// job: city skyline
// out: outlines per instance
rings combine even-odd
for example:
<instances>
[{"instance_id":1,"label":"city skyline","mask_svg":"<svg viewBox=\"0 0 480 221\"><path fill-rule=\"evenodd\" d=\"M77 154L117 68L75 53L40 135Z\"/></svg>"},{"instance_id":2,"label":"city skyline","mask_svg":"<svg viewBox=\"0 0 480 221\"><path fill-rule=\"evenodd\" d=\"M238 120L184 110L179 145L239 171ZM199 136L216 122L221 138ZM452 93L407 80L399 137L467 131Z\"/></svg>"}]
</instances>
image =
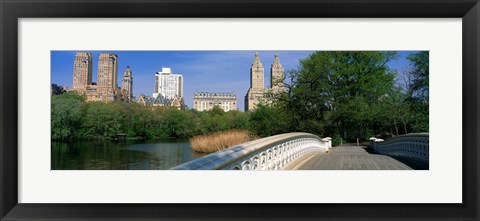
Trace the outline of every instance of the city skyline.
<instances>
[{"instance_id":1,"label":"city skyline","mask_svg":"<svg viewBox=\"0 0 480 221\"><path fill-rule=\"evenodd\" d=\"M246 94L250 86L250 68L256 53L258 53L263 64L269 67L273 62L276 52L287 74L289 70L296 69L299 65L299 60L307 57L312 51L262 51L258 51L85 51L93 54L93 80L97 79L97 73L98 57L101 52L114 53L118 55L118 64L119 74L122 74L124 69L129 65L133 73L134 82L133 87L134 96L138 99L141 94L150 95L155 91L155 73L161 71L163 67L168 67L173 69L184 76L184 95L185 103L189 108L193 108L193 98L196 91L221 92L234 92L238 95ZM72 89L73 79L73 63L76 51L51 51L51 83L68 87L68 89ZM400 51L397 59L391 61L387 64L390 68L400 70L408 65L406 57L414 51ZM238 109L244 110L244 100L237 97ZM268 88L270 80L269 73L265 73L264 83ZM117 84L121 85L122 76L117 76Z\"/></svg>"}]
</instances>

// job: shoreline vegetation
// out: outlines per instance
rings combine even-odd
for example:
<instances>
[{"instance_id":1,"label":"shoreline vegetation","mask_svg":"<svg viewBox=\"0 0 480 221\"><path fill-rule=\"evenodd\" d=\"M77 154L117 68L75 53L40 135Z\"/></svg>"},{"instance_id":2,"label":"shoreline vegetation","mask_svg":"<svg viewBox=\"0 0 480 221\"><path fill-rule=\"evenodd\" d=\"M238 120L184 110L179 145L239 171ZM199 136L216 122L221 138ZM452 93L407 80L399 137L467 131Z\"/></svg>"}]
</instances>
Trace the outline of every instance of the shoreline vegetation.
<instances>
[{"instance_id":1,"label":"shoreline vegetation","mask_svg":"<svg viewBox=\"0 0 480 221\"><path fill-rule=\"evenodd\" d=\"M211 153L226 149L230 147L234 146L253 140L258 139L258 137L253 136L246 130L232 130L228 131L224 131L216 132L212 134L195 136L189 139L193 150L197 152L204 153Z\"/></svg>"},{"instance_id":2,"label":"shoreline vegetation","mask_svg":"<svg viewBox=\"0 0 480 221\"><path fill-rule=\"evenodd\" d=\"M409 64L401 70L392 69L386 64L398 56L396 52L368 51L321 51L313 53L306 58L299 61L299 69L286 71L285 92L270 96L268 101L258 104L255 110L251 112L230 111L225 113L219 106L208 111L180 110L173 108L143 106L135 102L128 103L116 102L107 103L101 102L85 102L85 97L71 92L51 96L51 139L64 141L81 140L110 139L120 134L126 139L135 138L140 139L197 138L199 143L203 140L218 138L220 145L211 145L213 149L220 149L229 144L223 144L220 138L229 131L246 131L257 138L266 137L287 132L307 132L323 137L327 136L332 137L332 145L338 145L341 141L346 142L366 141L372 136L384 139L407 133L428 132L429 126L429 51L414 52L408 56ZM198 147L203 151L210 151L209 147Z\"/></svg>"},{"instance_id":3,"label":"shoreline vegetation","mask_svg":"<svg viewBox=\"0 0 480 221\"><path fill-rule=\"evenodd\" d=\"M129 103L121 102L112 102L108 103L100 102L86 102L84 97L73 92L69 92L59 95L52 96L51 109L51 139L56 141L87 140L114 140L190 138L194 136L214 133L218 131L237 130L248 130L248 113L237 111L224 112L221 108L215 106L212 110L201 112L194 110L180 110L176 108L144 106L134 102Z\"/></svg>"}]
</instances>

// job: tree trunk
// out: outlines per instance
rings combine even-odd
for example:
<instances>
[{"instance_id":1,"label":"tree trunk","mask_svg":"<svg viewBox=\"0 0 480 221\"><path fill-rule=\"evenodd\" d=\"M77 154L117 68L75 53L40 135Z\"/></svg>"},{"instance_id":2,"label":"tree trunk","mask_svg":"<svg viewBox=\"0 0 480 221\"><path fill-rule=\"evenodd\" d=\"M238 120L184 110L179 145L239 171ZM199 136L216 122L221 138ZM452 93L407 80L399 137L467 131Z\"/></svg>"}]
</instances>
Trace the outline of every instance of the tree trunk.
<instances>
[{"instance_id":1,"label":"tree trunk","mask_svg":"<svg viewBox=\"0 0 480 221\"><path fill-rule=\"evenodd\" d=\"M405 134L409 133L408 132L407 130L407 126L406 122L403 122Z\"/></svg>"}]
</instances>

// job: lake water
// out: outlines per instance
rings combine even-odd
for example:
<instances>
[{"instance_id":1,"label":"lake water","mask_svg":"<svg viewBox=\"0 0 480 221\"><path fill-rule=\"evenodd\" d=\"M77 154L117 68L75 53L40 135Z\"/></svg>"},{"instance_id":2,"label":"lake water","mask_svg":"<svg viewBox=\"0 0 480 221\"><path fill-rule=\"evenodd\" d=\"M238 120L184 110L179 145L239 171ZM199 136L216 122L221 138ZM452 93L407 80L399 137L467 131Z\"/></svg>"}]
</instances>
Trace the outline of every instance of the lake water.
<instances>
[{"instance_id":1,"label":"lake water","mask_svg":"<svg viewBox=\"0 0 480 221\"><path fill-rule=\"evenodd\" d=\"M128 141L85 141L63 142L52 142L51 151L51 169L54 170L165 170L200 157L208 155L192 151L190 143L186 140L175 140L161 141L157 140L137 141L130 140Z\"/></svg>"}]
</instances>

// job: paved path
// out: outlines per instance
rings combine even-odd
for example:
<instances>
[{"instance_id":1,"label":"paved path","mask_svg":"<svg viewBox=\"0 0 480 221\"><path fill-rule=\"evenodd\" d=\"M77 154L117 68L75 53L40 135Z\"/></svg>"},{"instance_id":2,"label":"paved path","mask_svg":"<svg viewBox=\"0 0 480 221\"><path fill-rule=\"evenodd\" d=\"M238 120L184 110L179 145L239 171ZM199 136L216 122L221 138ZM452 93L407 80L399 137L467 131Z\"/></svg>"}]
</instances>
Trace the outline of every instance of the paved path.
<instances>
[{"instance_id":1,"label":"paved path","mask_svg":"<svg viewBox=\"0 0 480 221\"><path fill-rule=\"evenodd\" d=\"M388 156L383 155L371 154L366 151L364 146L356 147L358 146L352 146L344 145L331 148L330 153L313 155L296 165L294 169L303 170L411 170L413 169L399 161Z\"/></svg>"}]
</instances>

